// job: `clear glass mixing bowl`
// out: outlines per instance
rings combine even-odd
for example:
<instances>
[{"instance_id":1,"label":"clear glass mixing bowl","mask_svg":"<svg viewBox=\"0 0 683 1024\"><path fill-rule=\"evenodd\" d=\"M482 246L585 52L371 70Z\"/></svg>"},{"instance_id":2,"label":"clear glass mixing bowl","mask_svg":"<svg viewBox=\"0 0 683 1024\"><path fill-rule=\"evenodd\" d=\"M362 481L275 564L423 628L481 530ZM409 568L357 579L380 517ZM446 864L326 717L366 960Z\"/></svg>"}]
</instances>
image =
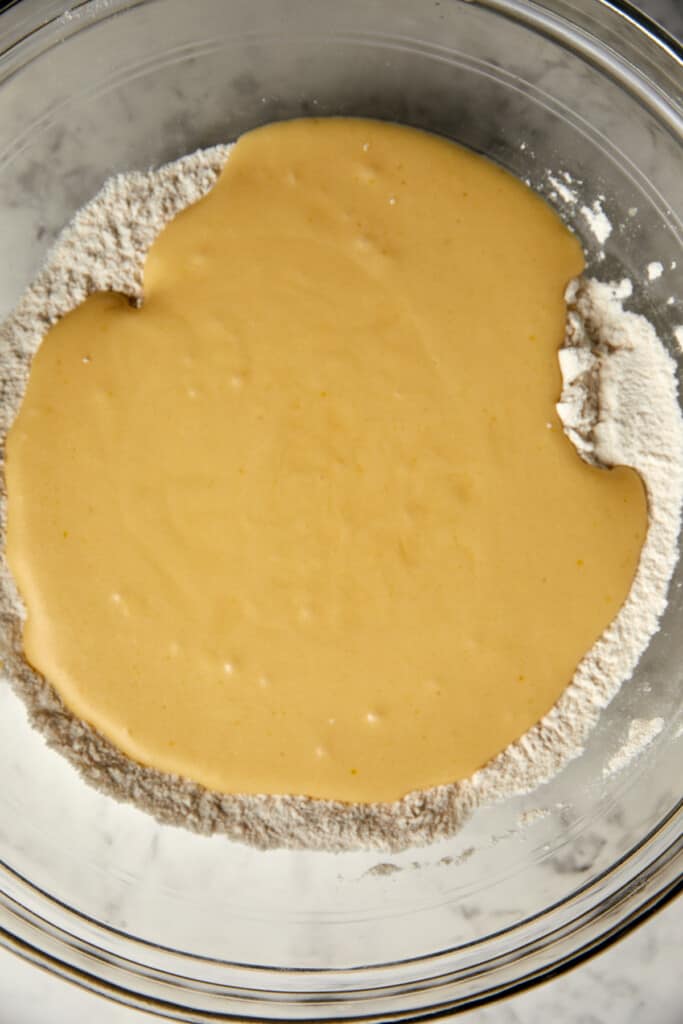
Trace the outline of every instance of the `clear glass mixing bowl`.
<instances>
[{"instance_id":1,"label":"clear glass mixing bowl","mask_svg":"<svg viewBox=\"0 0 683 1024\"><path fill-rule=\"evenodd\" d=\"M167 827L86 787L67 763L45 747L6 682L0 689L0 941L36 963L113 998L185 1020L414 1020L481 1002L544 977L596 950L674 892L681 869L681 677L683 673L683 575L678 571L664 623L636 673L604 714L583 755L538 792L481 811L450 841L397 856L265 852ZM594 0L287 0L95 0L70 4L31 0L0 14L0 314L10 309L60 228L112 172L161 163L195 148L230 139L261 122L303 114L354 114L393 119L441 132L487 154L538 187L552 192L546 169L567 171L602 202L613 227L601 261L598 242L575 203L563 211L580 233L600 277L630 276L636 283L633 305L654 321L663 339L675 350L673 328L682 319L671 262L680 258L683 202L680 50L630 9ZM605 772L634 718L665 722L657 738L620 774ZM654 260L667 270L651 282L643 269Z\"/></svg>"}]
</instances>

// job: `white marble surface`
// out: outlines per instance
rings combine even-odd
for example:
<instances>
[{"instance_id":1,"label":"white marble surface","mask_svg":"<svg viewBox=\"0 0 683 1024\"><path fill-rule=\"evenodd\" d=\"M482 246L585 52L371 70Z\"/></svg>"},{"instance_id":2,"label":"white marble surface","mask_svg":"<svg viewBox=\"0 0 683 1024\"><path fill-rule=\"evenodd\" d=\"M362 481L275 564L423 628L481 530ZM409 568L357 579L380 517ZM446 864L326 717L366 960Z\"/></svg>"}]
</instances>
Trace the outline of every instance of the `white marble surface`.
<instances>
[{"instance_id":1,"label":"white marble surface","mask_svg":"<svg viewBox=\"0 0 683 1024\"><path fill-rule=\"evenodd\" d=\"M681 981L681 949L683 945L683 903L679 901L668 906L619 943L568 974L527 992L485 1008L469 1012L461 1018L473 1024L636 1024L681 1024L683 1020L683 985ZM155 1018L103 1000L43 972L0 948L0 1024L78 1024L91 1021L97 1024L133 1024ZM683 32L683 7L680 0L642 0L642 5L659 21L680 36Z\"/></svg>"}]
</instances>

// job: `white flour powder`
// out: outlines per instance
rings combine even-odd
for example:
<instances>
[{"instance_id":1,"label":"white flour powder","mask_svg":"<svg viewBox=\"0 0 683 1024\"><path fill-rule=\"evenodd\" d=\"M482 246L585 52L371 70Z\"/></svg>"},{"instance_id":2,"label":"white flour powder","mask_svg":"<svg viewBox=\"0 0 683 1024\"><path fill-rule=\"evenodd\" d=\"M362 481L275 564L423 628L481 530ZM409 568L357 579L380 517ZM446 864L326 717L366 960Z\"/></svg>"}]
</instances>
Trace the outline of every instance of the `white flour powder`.
<instances>
[{"instance_id":1,"label":"white flour powder","mask_svg":"<svg viewBox=\"0 0 683 1024\"><path fill-rule=\"evenodd\" d=\"M5 563L0 564L0 615L2 619L2 655L10 678L27 705L32 723L90 782L116 798L132 801L162 821L180 824L203 833L220 832L258 846L339 850L365 847L394 851L451 835L478 805L533 789L577 756L599 713L629 675L658 625L676 558L683 481L681 469L683 426L677 403L674 365L647 321L622 309L629 287L583 281L570 288L567 343L560 355L565 384L559 409L567 433L585 459L601 465L626 464L638 469L647 489L651 522L633 588L619 615L582 662L556 706L536 726L467 781L415 793L391 804L355 805L297 797L220 795L180 778L135 764L85 723L71 715L50 685L29 667L22 655L21 633L24 611ZM218 147L183 159L161 170L114 177L63 233L39 277L0 330L0 434L3 440L18 408L27 381L31 359L48 327L96 290L114 290L142 302L142 270L146 251L166 222L210 189L229 153L229 147ZM580 210L600 240L607 237L609 224L599 205ZM5 526L6 494L0 493L1 526ZM553 182L558 192L569 188L572 179Z\"/></svg>"},{"instance_id":2,"label":"white flour powder","mask_svg":"<svg viewBox=\"0 0 683 1024\"><path fill-rule=\"evenodd\" d=\"M661 717L652 719L633 719L629 725L628 734L624 743L608 762L603 772L605 776L613 775L621 771L631 763L659 734L664 726L664 721Z\"/></svg>"},{"instance_id":3,"label":"white flour powder","mask_svg":"<svg viewBox=\"0 0 683 1024\"><path fill-rule=\"evenodd\" d=\"M557 171L546 170L542 186L551 198L564 206L566 212L574 216L577 210L583 223L583 227L588 229L599 246L597 257L598 261L604 259L604 245L612 233L613 225L603 208L605 196L601 194L591 202L581 201L585 191L583 180L575 179L567 170ZM629 210L629 215L635 215L638 209Z\"/></svg>"},{"instance_id":4,"label":"white flour powder","mask_svg":"<svg viewBox=\"0 0 683 1024\"><path fill-rule=\"evenodd\" d=\"M586 205L582 206L580 211L584 219L600 244L604 244L612 232L612 224L602 208L603 197L598 197L590 206Z\"/></svg>"}]
</instances>

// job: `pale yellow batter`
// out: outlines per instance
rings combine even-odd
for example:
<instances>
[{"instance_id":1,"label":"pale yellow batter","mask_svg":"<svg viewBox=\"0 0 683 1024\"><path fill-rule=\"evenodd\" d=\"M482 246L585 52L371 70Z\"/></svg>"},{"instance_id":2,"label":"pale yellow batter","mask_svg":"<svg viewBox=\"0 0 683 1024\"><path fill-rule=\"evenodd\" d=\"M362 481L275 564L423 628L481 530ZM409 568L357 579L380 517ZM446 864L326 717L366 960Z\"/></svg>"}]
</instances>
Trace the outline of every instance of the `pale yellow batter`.
<instances>
[{"instance_id":1,"label":"pale yellow batter","mask_svg":"<svg viewBox=\"0 0 683 1024\"><path fill-rule=\"evenodd\" d=\"M142 310L113 295L95 295L50 330L35 358L24 403L7 442L8 556L28 611L26 656L57 688L69 707L135 759L226 792L295 793L360 801L384 800L467 776L532 726L557 700L581 658L616 614L629 589L646 529L646 503L640 479L630 470L601 471L584 465L562 432L553 407L561 388L556 354L564 329L566 283L583 269L580 245L543 201L517 180L475 154L414 130L367 120L299 120L258 129L239 140L214 191L166 228L148 256Z\"/></svg>"}]
</instances>

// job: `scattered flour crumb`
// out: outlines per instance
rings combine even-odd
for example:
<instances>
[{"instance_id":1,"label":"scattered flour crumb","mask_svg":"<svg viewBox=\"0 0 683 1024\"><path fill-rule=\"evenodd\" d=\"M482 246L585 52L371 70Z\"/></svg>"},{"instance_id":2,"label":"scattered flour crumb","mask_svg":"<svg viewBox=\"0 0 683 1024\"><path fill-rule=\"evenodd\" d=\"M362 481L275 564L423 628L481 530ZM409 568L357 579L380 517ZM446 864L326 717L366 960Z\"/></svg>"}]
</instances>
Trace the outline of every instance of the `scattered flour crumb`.
<instances>
[{"instance_id":1,"label":"scattered flour crumb","mask_svg":"<svg viewBox=\"0 0 683 1024\"><path fill-rule=\"evenodd\" d=\"M551 810L548 808L533 808L522 813L518 819L518 825L521 827L526 827L536 822L546 818L551 814Z\"/></svg>"},{"instance_id":2,"label":"scattered flour crumb","mask_svg":"<svg viewBox=\"0 0 683 1024\"><path fill-rule=\"evenodd\" d=\"M680 351L683 352L683 325L678 325L674 330L674 335L677 344Z\"/></svg>"},{"instance_id":3,"label":"scattered flour crumb","mask_svg":"<svg viewBox=\"0 0 683 1024\"><path fill-rule=\"evenodd\" d=\"M612 225L603 209L602 200L599 196L590 206L586 205L581 206L580 211L583 217L597 241L602 247L612 233Z\"/></svg>"},{"instance_id":4,"label":"scattered flour crumb","mask_svg":"<svg viewBox=\"0 0 683 1024\"><path fill-rule=\"evenodd\" d=\"M575 205L578 201L578 196L575 190L570 187L572 180L570 176L565 173L561 176L565 179L561 181L558 176L548 173L548 180L562 200L566 203L571 206Z\"/></svg>"},{"instance_id":5,"label":"scattered flour crumb","mask_svg":"<svg viewBox=\"0 0 683 1024\"><path fill-rule=\"evenodd\" d=\"M663 730L664 720L660 717L651 719L633 719L630 724L626 741L608 762L603 772L603 776L611 776L622 770L649 745L656 736Z\"/></svg>"},{"instance_id":6,"label":"scattered flour crumb","mask_svg":"<svg viewBox=\"0 0 683 1024\"><path fill-rule=\"evenodd\" d=\"M664 269L662 263L658 261L653 261L648 265L647 270L648 280L653 281L661 277Z\"/></svg>"},{"instance_id":7,"label":"scattered flour crumb","mask_svg":"<svg viewBox=\"0 0 683 1024\"><path fill-rule=\"evenodd\" d=\"M402 871L402 868L397 864L389 862L383 862L377 864L365 872L365 876L376 877L385 877Z\"/></svg>"}]
</instances>

